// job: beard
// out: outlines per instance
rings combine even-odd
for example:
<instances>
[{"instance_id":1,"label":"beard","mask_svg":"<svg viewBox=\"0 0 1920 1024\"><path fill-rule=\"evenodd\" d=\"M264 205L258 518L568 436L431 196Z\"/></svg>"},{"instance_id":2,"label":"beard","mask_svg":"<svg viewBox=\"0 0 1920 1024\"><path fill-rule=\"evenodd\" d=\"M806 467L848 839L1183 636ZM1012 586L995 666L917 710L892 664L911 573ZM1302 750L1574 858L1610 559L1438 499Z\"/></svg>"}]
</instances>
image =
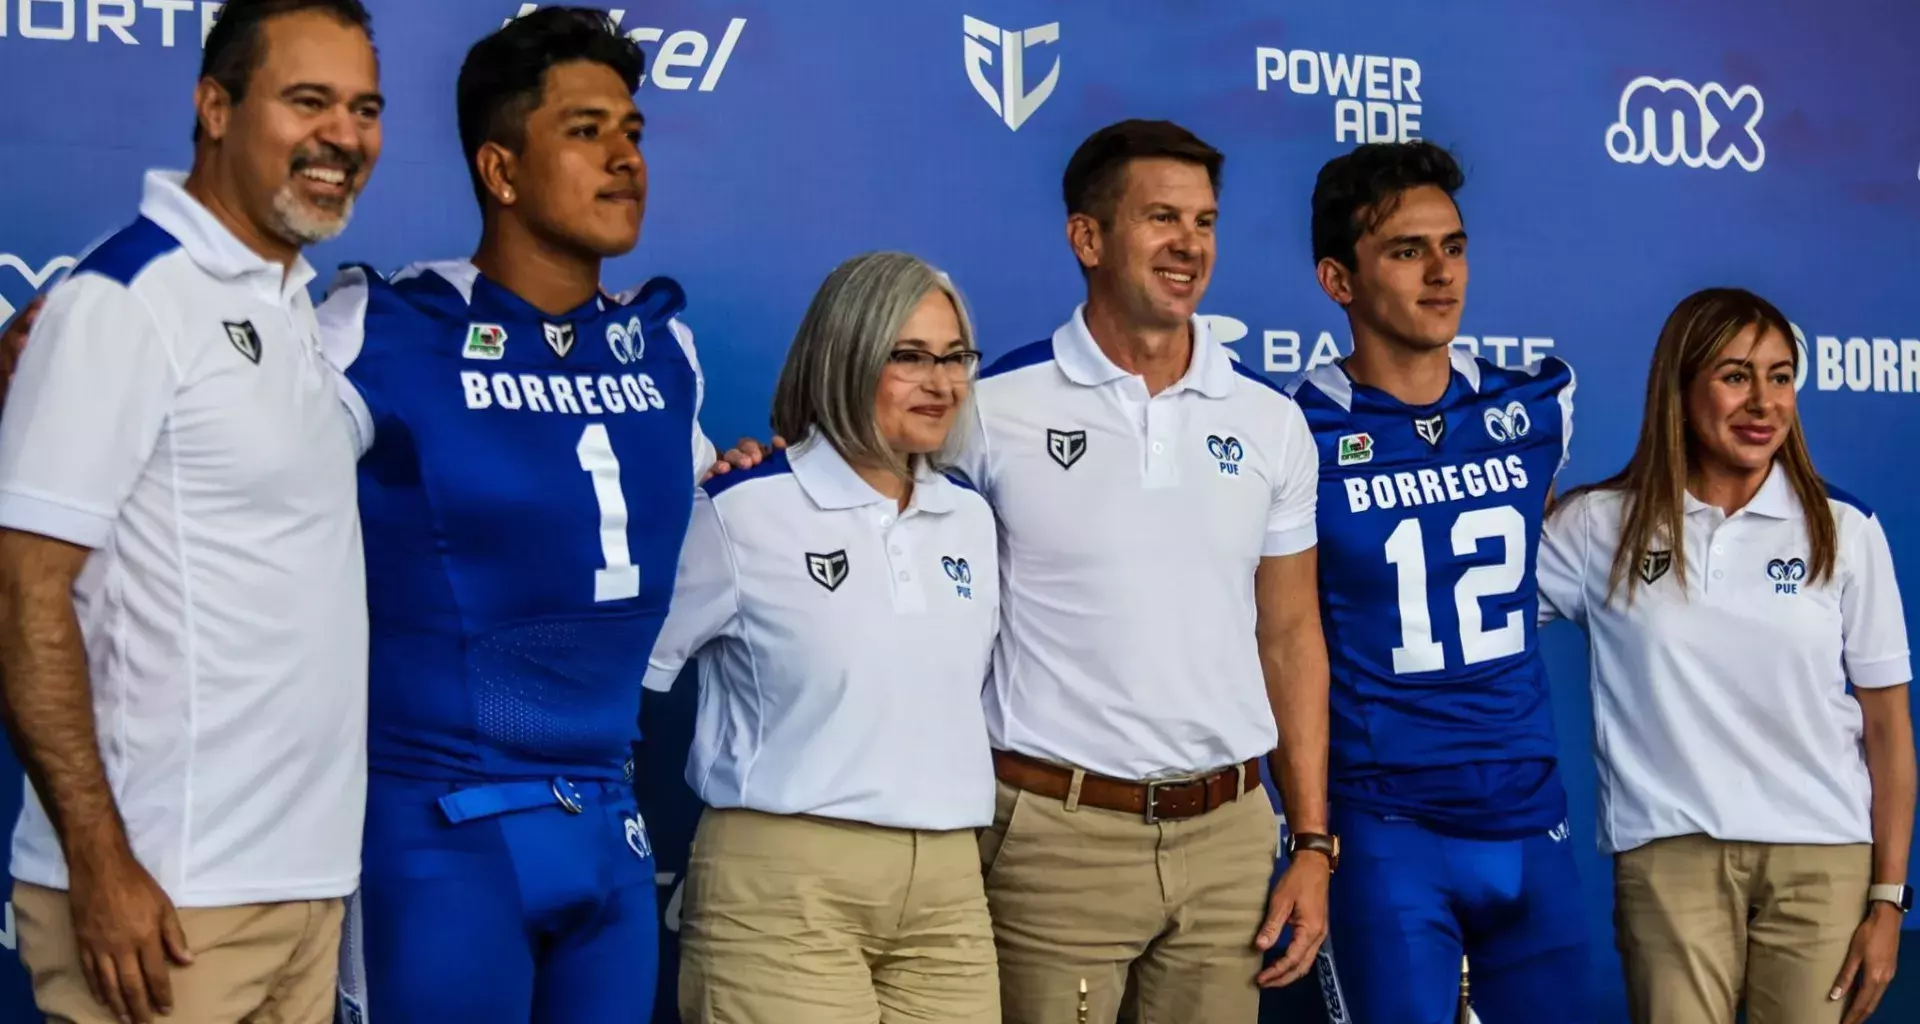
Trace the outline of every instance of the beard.
<instances>
[{"instance_id":1,"label":"beard","mask_svg":"<svg viewBox=\"0 0 1920 1024\"><path fill-rule=\"evenodd\" d=\"M274 193L272 204L273 222L270 227L284 241L303 247L330 240L343 232L351 219L355 197L348 196L335 212L314 207L299 197L294 183L288 182Z\"/></svg>"}]
</instances>

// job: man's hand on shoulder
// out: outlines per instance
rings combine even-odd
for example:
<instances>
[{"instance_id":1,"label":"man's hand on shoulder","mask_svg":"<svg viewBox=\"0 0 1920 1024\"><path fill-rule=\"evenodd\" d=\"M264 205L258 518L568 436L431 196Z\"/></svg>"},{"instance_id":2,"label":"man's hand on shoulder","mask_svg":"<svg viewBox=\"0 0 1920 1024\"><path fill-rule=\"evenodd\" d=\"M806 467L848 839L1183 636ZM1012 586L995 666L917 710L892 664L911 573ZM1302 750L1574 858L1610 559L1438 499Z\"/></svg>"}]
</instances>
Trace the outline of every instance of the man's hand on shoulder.
<instances>
[{"instance_id":1,"label":"man's hand on shoulder","mask_svg":"<svg viewBox=\"0 0 1920 1024\"><path fill-rule=\"evenodd\" d=\"M787 448L786 440L775 435L766 447L753 437L742 437L735 446L720 457L709 471L712 476L722 475L734 469L746 470L758 465L774 452Z\"/></svg>"},{"instance_id":2,"label":"man's hand on shoulder","mask_svg":"<svg viewBox=\"0 0 1920 1024\"><path fill-rule=\"evenodd\" d=\"M16 366L26 346L31 328L45 302L45 293L37 296L0 331L0 397L9 385Z\"/></svg>"}]
</instances>

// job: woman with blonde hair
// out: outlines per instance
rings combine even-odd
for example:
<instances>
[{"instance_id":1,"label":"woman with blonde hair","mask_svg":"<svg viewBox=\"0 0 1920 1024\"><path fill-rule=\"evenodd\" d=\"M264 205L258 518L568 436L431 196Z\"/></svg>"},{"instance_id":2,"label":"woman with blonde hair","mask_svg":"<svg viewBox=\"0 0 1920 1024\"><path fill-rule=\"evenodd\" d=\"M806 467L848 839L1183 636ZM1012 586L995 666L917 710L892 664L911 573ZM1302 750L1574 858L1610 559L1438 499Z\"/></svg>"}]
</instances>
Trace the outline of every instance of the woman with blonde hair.
<instances>
[{"instance_id":1,"label":"woman with blonde hair","mask_svg":"<svg viewBox=\"0 0 1920 1024\"><path fill-rule=\"evenodd\" d=\"M683 919L679 1005L682 1021L744 1024L931 1020L986 1024L1000 1021L997 963L974 831L994 818L994 779L981 696L998 622L997 539L992 514L982 497L941 475L951 428L967 407L979 357L961 298L945 276L911 255L875 252L844 262L822 284L798 331L776 388L772 425L793 447L709 481L696 499L669 614L650 660L646 686L666 690L691 656L700 655L697 723L685 777L706 805L691 851Z\"/></svg>"},{"instance_id":2,"label":"woman with blonde hair","mask_svg":"<svg viewBox=\"0 0 1920 1024\"><path fill-rule=\"evenodd\" d=\"M1638 447L1620 474L1565 498L1547 524L1537 562L1543 619L1566 617L1588 632L1599 779L1599 842L1614 857L1616 935L1636 1024L1730 1024L1743 1004L1750 1024L1862 1021L1875 1008L1894 972L1902 916L1912 903L1906 875L1915 801L1915 752L1907 695L1911 672L1902 608L1885 534L1870 508L1816 476L1795 407L1798 358L1791 325L1774 306L1745 290L1715 288L1689 295L1670 315L1655 347Z\"/></svg>"}]
</instances>

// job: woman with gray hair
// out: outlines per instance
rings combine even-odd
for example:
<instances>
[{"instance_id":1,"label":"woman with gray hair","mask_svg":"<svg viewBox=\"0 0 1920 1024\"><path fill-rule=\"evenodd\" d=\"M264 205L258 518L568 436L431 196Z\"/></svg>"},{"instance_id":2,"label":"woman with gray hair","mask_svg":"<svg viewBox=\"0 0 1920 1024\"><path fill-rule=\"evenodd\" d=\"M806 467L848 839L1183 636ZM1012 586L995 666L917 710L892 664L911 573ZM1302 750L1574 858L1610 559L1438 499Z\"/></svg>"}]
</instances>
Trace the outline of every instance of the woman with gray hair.
<instances>
[{"instance_id":1,"label":"woman with gray hair","mask_svg":"<svg viewBox=\"0 0 1920 1024\"><path fill-rule=\"evenodd\" d=\"M696 498L671 608L650 662L646 686L663 691L697 654L700 699L686 779L706 804L691 853L681 935L680 1014L687 1022L1000 1021L996 960L974 833L994 816L994 780L980 694L999 620L994 519L984 499L941 474L952 425L965 413L978 358L962 300L945 276L911 255L875 252L844 262L820 286L792 344L774 396L773 428L794 445L752 468L714 478Z\"/></svg>"}]
</instances>

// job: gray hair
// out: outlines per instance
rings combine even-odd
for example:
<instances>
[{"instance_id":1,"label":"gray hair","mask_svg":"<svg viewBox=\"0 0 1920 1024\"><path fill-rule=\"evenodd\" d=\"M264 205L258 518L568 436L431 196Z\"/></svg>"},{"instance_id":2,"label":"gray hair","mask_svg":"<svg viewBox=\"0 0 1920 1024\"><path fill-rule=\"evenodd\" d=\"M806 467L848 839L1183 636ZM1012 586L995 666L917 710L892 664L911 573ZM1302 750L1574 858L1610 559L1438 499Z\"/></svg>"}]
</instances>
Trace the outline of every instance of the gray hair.
<instances>
[{"instance_id":1,"label":"gray hair","mask_svg":"<svg viewBox=\"0 0 1920 1024\"><path fill-rule=\"evenodd\" d=\"M816 433L850 462L882 466L909 480L917 468L907 456L893 450L881 435L874 414L878 385L900 331L919 303L932 291L945 295L953 303L964 344L976 347L972 325L963 298L946 275L915 256L897 252L872 252L843 261L822 283L800 324L774 392L772 430L793 445ZM930 463L938 470L952 464L952 455L972 413L972 391L968 388L943 452L934 454Z\"/></svg>"}]
</instances>

